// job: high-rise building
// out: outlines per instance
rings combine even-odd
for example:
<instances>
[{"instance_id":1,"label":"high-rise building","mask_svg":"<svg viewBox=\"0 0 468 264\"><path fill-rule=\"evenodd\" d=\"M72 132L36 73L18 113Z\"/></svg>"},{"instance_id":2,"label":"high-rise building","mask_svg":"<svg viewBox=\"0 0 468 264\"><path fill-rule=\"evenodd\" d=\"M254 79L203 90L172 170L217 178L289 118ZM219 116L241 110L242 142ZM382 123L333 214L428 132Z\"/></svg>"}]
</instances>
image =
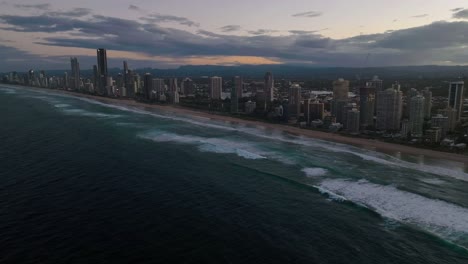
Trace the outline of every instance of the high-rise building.
<instances>
[{"instance_id":1,"label":"high-rise building","mask_svg":"<svg viewBox=\"0 0 468 264\"><path fill-rule=\"evenodd\" d=\"M370 126L374 126L375 101L375 97L376 89L373 87L365 86L367 87L361 87L360 90L360 119L361 127L364 129Z\"/></svg>"},{"instance_id":2,"label":"high-rise building","mask_svg":"<svg viewBox=\"0 0 468 264\"><path fill-rule=\"evenodd\" d=\"M431 127L436 128L438 128L437 127L441 129L441 137L445 137L450 130L449 123L449 118L441 114L437 114L437 115L432 117L431 122Z\"/></svg>"},{"instance_id":3,"label":"high-rise building","mask_svg":"<svg viewBox=\"0 0 468 264\"><path fill-rule=\"evenodd\" d=\"M237 113L239 110L239 99L242 97L242 86L243 82L242 77L238 76L235 76L233 80L233 86L231 90L231 113ZM241 96L239 96L239 92L241 95Z\"/></svg>"},{"instance_id":4,"label":"high-rise building","mask_svg":"<svg viewBox=\"0 0 468 264\"><path fill-rule=\"evenodd\" d=\"M80 69L78 61L76 57L74 58L70 58L71 64L71 78L72 76L71 88L74 90L78 90L80 87Z\"/></svg>"},{"instance_id":5,"label":"high-rise building","mask_svg":"<svg viewBox=\"0 0 468 264\"><path fill-rule=\"evenodd\" d=\"M99 89L104 95L106 92L106 87L110 84L107 84L108 69L107 66L107 58L106 49L100 48L98 49L97 50L97 62L99 81Z\"/></svg>"},{"instance_id":6,"label":"high-rise building","mask_svg":"<svg viewBox=\"0 0 468 264\"><path fill-rule=\"evenodd\" d=\"M215 76L210 78L210 85L209 83L210 95L211 99L216 100L220 100L221 98L223 83L222 78L220 77Z\"/></svg>"},{"instance_id":7,"label":"high-rise building","mask_svg":"<svg viewBox=\"0 0 468 264\"><path fill-rule=\"evenodd\" d=\"M64 87L65 89L69 88L69 82L68 73L66 72L64 72Z\"/></svg>"},{"instance_id":8,"label":"high-rise building","mask_svg":"<svg viewBox=\"0 0 468 264\"><path fill-rule=\"evenodd\" d=\"M423 90L422 95L423 95L425 99L424 108L424 117L425 119L429 119L431 118L432 104L432 92L428 89L430 88L425 88L425 90Z\"/></svg>"},{"instance_id":9,"label":"high-rise building","mask_svg":"<svg viewBox=\"0 0 468 264\"><path fill-rule=\"evenodd\" d=\"M401 119L402 115L402 92L394 88L390 88L386 90L378 93L377 100L377 119L376 128L380 130L389 130L393 131L400 130Z\"/></svg>"},{"instance_id":10,"label":"high-rise building","mask_svg":"<svg viewBox=\"0 0 468 264\"><path fill-rule=\"evenodd\" d=\"M448 106L449 107L455 109L457 112L456 121L459 121L461 117L463 110L464 90L464 82L462 81L459 81L455 82L451 82L449 87Z\"/></svg>"},{"instance_id":11,"label":"high-rise building","mask_svg":"<svg viewBox=\"0 0 468 264\"><path fill-rule=\"evenodd\" d=\"M146 73L144 77L144 83L142 93L143 98L147 99L148 100L150 99L150 95L152 90L153 90L153 79L151 74L150 73Z\"/></svg>"},{"instance_id":12,"label":"high-rise building","mask_svg":"<svg viewBox=\"0 0 468 264\"><path fill-rule=\"evenodd\" d=\"M179 89L178 82L177 78L170 78L169 80L168 99L169 102L175 104L179 103Z\"/></svg>"},{"instance_id":13,"label":"high-rise building","mask_svg":"<svg viewBox=\"0 0 468 264\"><path fill-rule=\"evenodd\" d=\"M301 102L302 98L301 93L301 86L298 84L292 84L289 89L289 107L288 111L289 117L294 117L299 118L301 115Z\"/></svg>"},{"instance_id":14,"label":"high-rise building","mask_svg":"<svg viewBox=\"0 0 468 264\"><path fill-rule=\"evenodd\" d=\"M308 100L304 100L304 115L307 123L310 124L312 121L317 120L322 120L324 117L324 104L316 101L312 101L311 99L306 99Z\"/></svg>"},{"instance_id":15,"label":"high-rise building","mask_svg":"<svg viewBox=\"0 0 468 264\"><path fill-rule=\"evenodd\" d=\"M177 78L170 78L169 81L169 92L176 92L178 93L179 91L178 82Z\"/></svg>"},{"instance_id":16,"label":"high-rise building","mask_svg":"<svg viewBox=\"0 0 468 264\"><path fill-rule=\"evenodd\" d=\"M379 77L378 76L374 76L372 80L371 80L366 83L366 87L373 88L375 92L378 92L383 91L383 81L379 79Z\"/></svg>"},{"instance_id":17,"label":"high-rise building","mask_svg":"<svg viewBox=\"0 0 468 264\"><path fill-rule=\"evenodd\" d=\"M185 78L181 83L181 90L182 94L187 95L193 95L195 91L194 92L195 88L193 80L189 78Z\"/></svg>"},{"instance_id":18,"label":"high-rise building","mask_svg":"<svg viewBox=\"0 0 468 264\"><path fill-rule=\"evenodd\" d=\"M444 109L438 110L438 114L440 114L443 116L448 118L448 128L447 132L454 132L455 130L456 125L457 121L457 110L456 110L452 108L448 108Z\"/></svg>"},{"instance_id":19,"label":"high-rise building","mask_svg":"<svg viewBox=\"0 0 468 264\"><path fill-rule=\"evenodd\" d=\"M164 93L165 91L165 86L164 79L157 78L152 80L152 89L158 93Z\"/></svg>"},{"instance_id":20,"label":"high-rise building","mask_svg":"<svg viewBox=\"0 0 468 264\"><path fill-rule=\"evenodd\" d=\"M95 89L98 88L99 80L99 75L97 65L93 65L93 85Z\"/></svg>"},{"instance_id":21,"label":"high-rise building","mask_svg":"<svg viewBox=\"0 0 468 264\"><path fill-rule=\"evenodd\" d=\"M345 80L340 78L340 79L337 80L333 82L333 96L334 100L337 100L348 99L349 89L349 81Z\"/></svg>"},{"instance_id":22,"label":"high-rise building","mask_svg":"<svg viewBox=\"0 0 468 264\"><path fill-rule=\"evenodd\" d=\"M346 106L349 101L349 82L341 78L333 82L333 98L331 110L332 111L332 115L337 117L337 122L342 123L345 118L343 115L344 112L343 107Z\"/></svg>"},{"instance_id":23,"label":"high-rise building","mask_svg":"<svg viewBox=\"0 0 468 264\"><path fill-rule=\"evenodd\" d=\"M347 131L352 134L358 134L360 130L360 112L355 108L352 109L347 111L346 126Z\"/></svg>"},{"instance_id":24,"label":"high-rise building","mask_svg":"<svg viewBox=\"0 0 468 264\"><path fill-rule=\"evenodd\" d=\"M400 132L403 138L408 138L408 137L411 133L411 129L409 120L408 119L404 119L401 123L401 132Z\"/></svg>"},{"instance_id":25,"label":"high-rise building","mask_svg":"<svg viewBox=\"0 0 468 264\"><path fill-rule=\"evenodd\" d=\"M274 78L272 73L271 72L267 72L264 77L264 88L265 98L267 103L271 103L274 99Z\"/></svg>"},{"instance_id":26,"label":"high-rise building","mask_svg":"<svg viewBox=\"0 0 468 264\"><path fill-rule=\"evenodd\" d=\"M422 95L418 95L413 97L412 96L410 103L411 108L410 106L411 111L409 117L410 124L411 134L414 137L420 137L423 135L424 113L425 108L424 107L425 99Z\"/></svg>"}]
</instances>

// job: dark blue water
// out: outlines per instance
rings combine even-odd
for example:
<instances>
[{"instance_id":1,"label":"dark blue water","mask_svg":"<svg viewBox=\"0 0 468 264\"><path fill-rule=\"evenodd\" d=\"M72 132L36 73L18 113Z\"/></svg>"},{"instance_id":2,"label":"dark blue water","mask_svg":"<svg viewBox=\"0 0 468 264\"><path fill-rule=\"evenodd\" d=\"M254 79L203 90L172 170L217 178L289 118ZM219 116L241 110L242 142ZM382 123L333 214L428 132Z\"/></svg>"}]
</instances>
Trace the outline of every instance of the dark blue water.
<instances>
[{"instance_id":1,"label":"dark blue water","mask_svg":"<svg viewBox=\"0 0 468 264\"><path fill-rule=\"evenodd\" d=\"M467 236L463 229L468 223L465 171L432 173L406 164L399 166L384 164L351 153L333 150L337 145L309 147L303 144L292 145L290 140L305 140L283 136L282 142L271 139L275 134L271 132L256 136L251 133L255 128L232 129L231 125L221 128L222 124L199 121L192 117L169 118L170 114L141 112L137 109L121 110L73 98L21 89L3 88L0 95L0 263L468 263L468 253L465 249ZM425 224L418 215L398 210L401 196L416 207L433 207L433 219ZM385 193L395 204L374 204L383 198L376 193ZM439 219L437 210L450 214L447 218ZM344 182L348 185L340 191L336 189ZM331 191L344 195L343 199L336 197ZM392 174L374 173L388 169ZM408 214L405 220L398 217L403 213ZM362 191L369 195L359 196ZM303 170L309 168L308 175Z\"/></svg>"}]
</instances>

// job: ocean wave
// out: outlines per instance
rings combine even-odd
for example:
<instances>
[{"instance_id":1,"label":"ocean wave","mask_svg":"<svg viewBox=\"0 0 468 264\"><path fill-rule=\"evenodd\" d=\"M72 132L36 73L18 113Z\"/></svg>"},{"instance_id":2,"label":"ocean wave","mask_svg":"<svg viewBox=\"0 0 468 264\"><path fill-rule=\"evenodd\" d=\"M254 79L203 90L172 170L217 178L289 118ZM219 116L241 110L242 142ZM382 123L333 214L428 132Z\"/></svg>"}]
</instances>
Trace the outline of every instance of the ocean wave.
<instances>
[{"instance_id":1,"label":"ocean wave","mask_svg":"<svg viewBox=\"0 0 468 264\"><path fill-rule=\"evenodd\" d=\"M181 135L170 133L165 133L151 132L153 133L140 134L139 137L144 139L148 139L157 142L174 142L186 144L198 145L198 149L203 152L207 152L229 154L235 154L240 157L247 159L266 159L266 157L262 155L262 151L254 148L251 144L238 142L217 138L207 138L188 135Z\"/></svg>"},{"instance_id":2,"label":"ocean wave","mask_svg":"<svg viewBox=\"0 0 468 264\"><path fill-rule=\"evenodd\" d=\"M6 94L15 94L17 93L16 90L9 88L0 88L0 92L2 92Z\"/></svg>"},{"instance_id":3,"label":"ocean wave","mask_svg":"<svg viewBox=\"0 0 468 264\"><path fill-rule=\"evenodd\" d=\"M452 169L413 163L404 161L392 156L369 150L365 150L355 147L349 145L331 142L324 140L308 138L309 137L290 135L286 137L280 130L270 130L257 126L237 124L227 124L208 119L209 120L199 121L177 115L171 115L159 114L133 107L100 102L92 99L67 95L57 94L57 96L67 97L76 99L99 105L124 111L128 111L140 114L149 115L157 118L161 118L184 122L196 125L201 127L205 127L229 131L237 132L250 135L257 137L271 140L321 149L337 153L344 153L356 156L360 158L364 161L371 162L388 166L405 168L431 174L447 176L468 182L468 174L462 171L458 171ZM49 94L46 91L40 93Z\"/></svg>"},{"instance_id":4,"label":"ocean wave","mask_svg":"<svg viewBox=\"0 0 468 264\"><path fill-rule=\"evenodd\" d=\"M305 168L301 171L305 173L307 177L311 177L311 178L315 177L319 177L324 176L329 172L325 169L321 168Z\"/></svg>"},{"instance_id":5,"label":"ocean wave","mask_svg":"<svg viewBox=\"0 0 468 264\"><path fill-rule=\"evenodd\" d=\"M363 205L375 211L384 217L409 224L413 224L456 243L461 241L465 241L468 234L468 209L460 206L439 200L429 198L412 193L400 190L393 186L378 185L364 180L357 181L333 179L328 179L321 182L317 187L322 193L330 193L334 195L338 195L340 201L344 199Z\"/></svg>"},{"instance_id":6,"label":"ocean wave","mask_svg":"<svg viewBox=\"0 0 468 264\"><path fill-rule=\"evenodd\" d=\"M96 112L91 112L81 109L63 109L63 111L65 114L72 115L89 117L106 118L117 118L122 117L122 115L108 114Z\"/></svg>"},{"instance_id":7,"label":"ocean wave","mask_svg":"<svg viewBox=\"0 0 468 264\"><path fill-rule=\"evenodd\" d=\"M71 105L67 104L55 104L54 107L59 108L64 108L71 107Z\"/></svg>"}]
</instances>

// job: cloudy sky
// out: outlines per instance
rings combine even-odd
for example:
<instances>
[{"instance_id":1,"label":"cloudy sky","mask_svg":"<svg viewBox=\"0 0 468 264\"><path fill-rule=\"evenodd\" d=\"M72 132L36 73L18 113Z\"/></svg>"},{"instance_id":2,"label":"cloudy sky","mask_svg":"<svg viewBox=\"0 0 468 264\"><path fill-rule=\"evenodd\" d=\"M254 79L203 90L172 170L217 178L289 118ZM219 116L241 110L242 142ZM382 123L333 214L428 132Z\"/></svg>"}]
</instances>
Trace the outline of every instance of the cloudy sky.
<instances>
[{"instance_id":1,"label":"cloudy sky","mask_svg":"<svg viewBox=\"0 0 468 264\"><path fill-rule=\"evenodd\" d=\"M77 56L82 68L91 68L95 63L96 47L108 48L109 66L120 66L122 60L127 59L133 68L144 67L170 68L188 64L199 65L275 64L279 63L304 64L319 66L372 66L436 64L443 65L468 64L468 2L464 0L352 0L235 0L100 0L61 1L53 0L36 1L30 0L0 1L0 71L35 69L60 69L69 68L69 56Z\"/></svg>"}]
</instances>

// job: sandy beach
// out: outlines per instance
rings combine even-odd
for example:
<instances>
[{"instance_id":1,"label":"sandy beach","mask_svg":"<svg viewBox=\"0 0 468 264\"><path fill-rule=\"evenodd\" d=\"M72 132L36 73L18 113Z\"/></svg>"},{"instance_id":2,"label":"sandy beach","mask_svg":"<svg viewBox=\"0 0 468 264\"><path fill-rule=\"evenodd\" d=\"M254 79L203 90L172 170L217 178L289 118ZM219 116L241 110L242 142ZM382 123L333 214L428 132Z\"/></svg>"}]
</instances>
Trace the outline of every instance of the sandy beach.
<instances>
[{"instance_id":1,"label":"sandy beach","mask_svg":"<svg viewBox=\"0 0 468 264\"><path fill-rule=\"evenodd\" d=\"M212 120L226 122L231 122L248 125L260 126L268 129L280 131L302 136L339 143L346 144L366 149L374 150L395 156L398 153L406 154L420 157L422 156L433 159L447 160L462 163L468 166L468 156L454 153L441 152L433 150L425 149L402 145L389 143L376 140L348 137L337 134L323 132L303 129L296 127L280 124L274 124L258 121L246 120L228 116L224 116L171 105L167 105L147 104L128 99L121 99L102 97L92 95L84 94L61 90L54 90L30 87L26 87L29 89L35 89L43 91L48 91L70 95L78 97L82 97L106 103L144 108L149 108L161 110L181 115L189 115L204 118L208 118Z\"/></svg>"}]
</instances>

